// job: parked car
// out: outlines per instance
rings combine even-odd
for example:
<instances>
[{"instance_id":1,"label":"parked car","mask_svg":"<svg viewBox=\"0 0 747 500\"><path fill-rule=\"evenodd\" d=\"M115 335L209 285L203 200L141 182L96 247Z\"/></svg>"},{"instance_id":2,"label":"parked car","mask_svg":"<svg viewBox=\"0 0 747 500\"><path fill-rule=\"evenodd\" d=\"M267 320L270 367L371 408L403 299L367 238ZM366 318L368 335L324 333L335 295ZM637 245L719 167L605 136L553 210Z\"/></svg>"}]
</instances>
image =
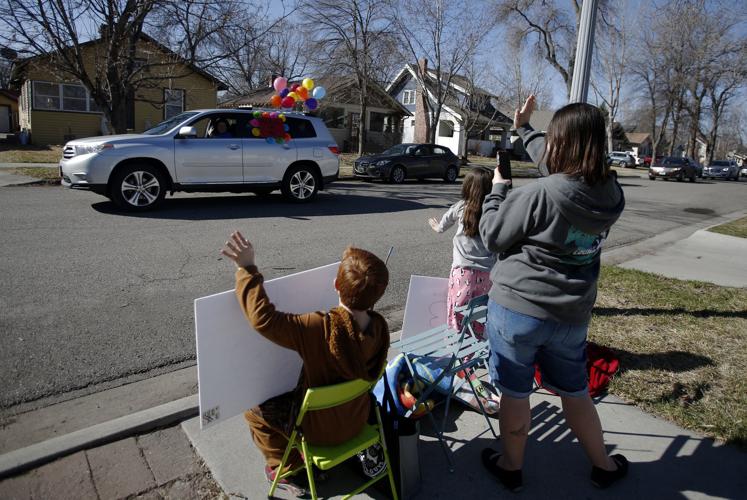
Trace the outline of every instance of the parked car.
<instances>
[{"instance_id":1,"label":"parked car","mask_svg":"<svg viewBox=\"0 0 747 500\"><path fill-rule=\"evenodd\" d=\"M95 137L70 141L65 146L59 168L63 186L87 189L108 197L122 209L140 211L154 208L162 202L167 192L249 192L267 194L279 188L288 199L295 202L307 202L339 176L339 161L337 145L321 119L299 113L286 113L286 120L292 140L285 144L271 143L252 134L253 109L210 109L184 112L159 124L143 133Z\"/></svg>"},{"instance_id":2,"label":"parked car","mask_svg":"<svg viewBox=\"0 0 747 500\"><path fill-rule=\"evenodd\" d=\"M703 176L707 178L720 178L728 180L739 180L740 169L734 160L714 160L704 169Z\"/></svg>"},{"instance_id":3,"label":"parked car","mask_svg":"<svg viewBox=\"0 0 747 500\"><path fill-rule=\"evenodd\" d=\"M654 180L658 177L665 179L675 179L682 182L686 177L692 182L696 182L697 172L695 168L686 158L680 157L664 157L659 160L657 159L653 165L649 169L649 179Z\"/></svg>"},{"instance_id":4,"label":"parked car","mask_svg":"<svg viewBox=\"0 0 747 500\"><path fill-rule=\"evenodd\" d=\"M431 177L440 178L447 182L455 182L459 175L460 169L459 159L447 147L434 144L416 144L406 143L393 146L380 154L360 157L354 162L354 176L363 179L379 179L398 184L404 182L406 178L414 178L423 179Z\"/></svg>"},{"instance_id":5,"label":"parked car","mask_svg":"<svg viewBox=\"0 0 747 500\"><path fill-rule=\"evenodd\" d=\"M629 168L635 168L636 164L635 158L630 154L626 152L614 151L607 155L608 161L611 165L615 166L619 166Z\"/></svg>"},{"instance_id":6,"label":"parked car","mask_svg":"<svg viewBox=\"0 0 747 500\"><path fill-rule=\"evenodd\" d=\"M740 171L740 176L743 177L747 177L747 164L743 164L743 165Z\"/></svg>"}]
</instances>

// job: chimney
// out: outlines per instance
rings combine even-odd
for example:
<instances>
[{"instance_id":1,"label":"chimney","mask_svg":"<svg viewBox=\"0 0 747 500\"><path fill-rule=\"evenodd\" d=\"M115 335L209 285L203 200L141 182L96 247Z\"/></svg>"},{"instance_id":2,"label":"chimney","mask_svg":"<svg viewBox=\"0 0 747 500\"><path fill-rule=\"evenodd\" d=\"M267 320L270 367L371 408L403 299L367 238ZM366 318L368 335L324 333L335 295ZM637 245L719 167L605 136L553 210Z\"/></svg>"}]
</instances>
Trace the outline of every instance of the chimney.
<instances>
[{"instance_id":1,"label":"chimney","mask_svg":"<svg viewBox=\"0 0 747 500\"><path fill-rule=\"evenodd\" d=\"M428 141L428 128L426 122L426 115L428 108L425 102L426 95L420 84L417 84L416 93L415 125L414 136L413 138L416 143L424 143ZM421 77L427 75L427 59L423 58L418 61L419 73Z\"/></svg>"}]
</instances>

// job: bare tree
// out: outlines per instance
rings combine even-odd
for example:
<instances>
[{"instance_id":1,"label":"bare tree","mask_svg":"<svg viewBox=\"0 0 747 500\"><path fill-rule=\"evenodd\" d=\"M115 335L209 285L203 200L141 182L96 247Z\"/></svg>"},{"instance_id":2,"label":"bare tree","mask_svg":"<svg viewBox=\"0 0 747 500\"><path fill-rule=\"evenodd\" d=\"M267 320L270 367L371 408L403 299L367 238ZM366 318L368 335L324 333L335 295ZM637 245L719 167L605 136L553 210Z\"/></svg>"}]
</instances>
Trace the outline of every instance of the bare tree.
<instances>
[{"instance_id":1,"label":"bare tree","mask_svg":"<svg viewBox=\"0 0 747 500\"><path fill-rule=\"evenodd\" d=\"M451 87L452 80L475 55L481 42L495 25L495 18L489 15L471 17L468 23L464 23L464 12L479 12L476 2L469 0L462 2L451 2L447 0L402 0L394 5L393 17L403 40L404 57L416 61L424 59L428 62L427 66L419 64L414 67L415 78L423 93L423 102L425 109L425 123L427 140L434 143L440 117L444 104L452 92Z\"/></svg>"},{"instance_id":2,"label":"bare tree","mask_svg":"<svg viewBox=\"0 0 747 500\"><path fill-rule=\"evenodd\" d=\"M17 59L17 52L14 50L0 45L0 89L5 89L9 87L11 82L13 62Z\"/></svg>"},{"instance_id":3,"label":"bare tree","mask_svg":"<svg viewBox=\"0 0 747 500\"><path fill-rule=\"evenodd\" d=\"M304 13L305 23L313 34L313 44L312 52L317 55L317 63L326 68L329 73L341 75L350 75L354 77L358 92L360 115L358 122L358 153L362 155L366 142L366 124L367 104L369 97L370 82L376 78L377 57L388 44L389 40L394 36L385 0L305 0L300 6Z\"/></svg>"},{"instance_id":4,"label":"bare tree","mask_svg":"<svg viewBox=\"0 0 747 500\"><path fill-rule=\"evenodd\" d=\"M533 61L523 60L519 54L515 53L505 58L498 68L494 68L496 92L510 112L521 107L529 95L535 95L538 109L545 109L549 107L551 98L547 77L541 64L537 64Z\"/></svg>"},{"instance_id":5,"label":"bare tree","mask_svg":"<svg viewBox=\"0 0 747 500\"><path fill-rule=\"evenodd\" d=\"M453 99L460 114L459 123L464 133L464 153L461 160L466 163L468 159L468 150L467 145L470 137L481 135L492 126L496 118L501 115L497 107L498 98L480 86L486 79L486 71L481 63L473 58L467 63L463 73L463 78L459 78L458 87L453 94Z\"/></svg>"},{"instance_id":6,"label":"bare tree","mask_svg":"<svg viewBox=\"0 0 747 500\"><path fill-rule=\"evenodd\" d=\"M597 71L597 78L593 79L591 83L595 93L604 104L608 111L607 138L608 151L613 151L613 128L620 106L620 100L625 74L628 69L629 60L628 39L626 28L626 20L623 14L618 16L612 16L607 37L601 37L597 42L594 54L594 61Z\"/></svg>"},{"instance_id":7,"label":"bare tree","mask_svg":"<svg viewBox=\"0 0 747 500\"><path fill-rule=\"evenodd\" d=\"M156 10L165 6L163 0L4 0L0 7L0 43L17 49L21 56L44 56L50 68L63 78L77 80L84 85L114 131L123 133L127 127L128 107L138 90L160 87L166 77L176 78L193 73L192 60L182 58L156 47L157 57L141 59L138 49L148 26L148 21ZM89 42L97 39L95 46Z\"/></svg>"},{"instance_id":8,"label":"bare tree","mask_svg":"<svg viewBox=\"0 0 747 500\"><path fill-rule=\"evenodd\" d=\"M511 44L518 49L528 44L534 47L535 51L555 69L565 83L568 97L570 93L576 54L577 35L581 12L581 0L548 1L544 0L496 0L496 7L500 21L507 27ZM599 26L606 24L610 9L607 1L601 0L599 4L600 13L597 18ZM604 30L597 30L597 37L604 36Z\"/></svg>"}]
</instances>

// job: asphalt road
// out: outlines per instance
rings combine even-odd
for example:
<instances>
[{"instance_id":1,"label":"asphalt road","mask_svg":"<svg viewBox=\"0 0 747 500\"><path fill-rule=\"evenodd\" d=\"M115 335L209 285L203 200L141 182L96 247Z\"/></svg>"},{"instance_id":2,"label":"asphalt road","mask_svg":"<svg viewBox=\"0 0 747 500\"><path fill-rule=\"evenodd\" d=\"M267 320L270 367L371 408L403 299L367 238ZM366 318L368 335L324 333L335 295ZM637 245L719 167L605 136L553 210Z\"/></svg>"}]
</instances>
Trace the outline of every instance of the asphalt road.
<instances>
[{"instance_id":1,"label":"asphalt road","mask_svg":"<svg viewBox=\"0 0 747 500\"><path fill-rule=\"evenodd\" d=\"M451 261L451 234L436 235L426 224L427 218L440 216L459 197L459 185L409 183L399 186L342 181L307 205L289 205L277 194L264 199L251 195L179 195L168 199L161 211L139 215L117 213L109 201L95 194L56 187L0 187L0 354L0 409L81 389L95 390L98 383L185 365L194 361L193 299L233 287L233 269L217 252L231 230L239 229L255 243L258 264L268 279L336 261L348 244L363 247L383 256L392 244L396 249L390 263L392 282L378 309L389 315L403 308L410 274L447 276ZM747 182L721 182L675 183L628 177L622 179L627 199L626 211L612 232L607 247L639 240L672 228L747 207Z\"/></svg>"}]
</instances>

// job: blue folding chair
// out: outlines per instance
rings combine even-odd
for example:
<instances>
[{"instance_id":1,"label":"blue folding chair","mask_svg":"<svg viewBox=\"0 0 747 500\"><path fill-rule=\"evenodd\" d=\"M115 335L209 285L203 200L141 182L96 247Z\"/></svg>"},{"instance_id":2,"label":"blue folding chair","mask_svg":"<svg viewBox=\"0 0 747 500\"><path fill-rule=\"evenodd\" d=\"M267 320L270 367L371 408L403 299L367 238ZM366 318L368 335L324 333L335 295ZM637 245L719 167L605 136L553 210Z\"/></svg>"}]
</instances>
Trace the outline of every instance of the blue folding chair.
<instances>
[{"instance_id":1,"label":"blue folding chair","mask_svg":"<svg viewBox=\"0 0 747 500\"><path fill-rule=\"evenodd\" d=\"M489 354L489 346L487 342L478 338L474 331L473 323L485 323L487 315L487 295L474 298L460 310L463 314L461 331L457 332L444 325L432 329L394 343L390 346L404 353L410 375L416 380L421 381L425 386L412 409L404 416L410 416L420 403L426 401L433 392L438 388L446 392L446 399L442 425L438 427L431 411L428 414L450 467L450 472L454 470L452 461L443 437L452 395L454 391L454 381L458 373L463 372L465 376L460 384L468 383L494 437L498 437L489 418L486 414L483 404L473 385L469 382L476 366L486 364ZM435 377L429 377L425 369L417 370L418 366L433 367L443 371Z\"/></svg>"}]
</instances>

